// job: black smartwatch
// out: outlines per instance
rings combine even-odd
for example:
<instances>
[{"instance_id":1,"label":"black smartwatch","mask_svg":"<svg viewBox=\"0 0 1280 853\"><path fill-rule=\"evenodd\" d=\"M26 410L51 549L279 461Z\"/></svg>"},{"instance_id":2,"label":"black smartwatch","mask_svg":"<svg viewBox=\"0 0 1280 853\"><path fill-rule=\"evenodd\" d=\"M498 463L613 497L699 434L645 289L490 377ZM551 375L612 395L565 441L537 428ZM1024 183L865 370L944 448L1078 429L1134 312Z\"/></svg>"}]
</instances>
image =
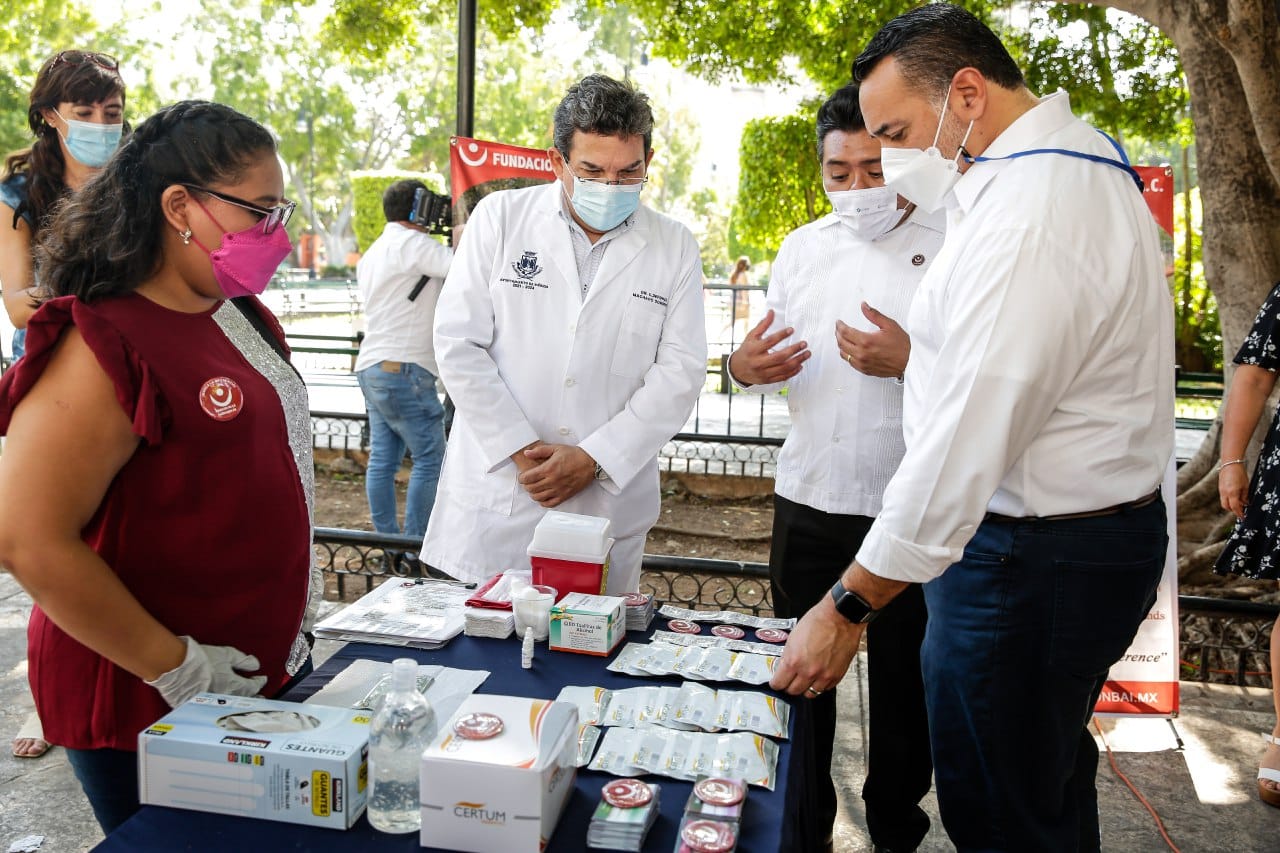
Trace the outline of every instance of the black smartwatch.
<instances>
[{"instance_id":1,"label":"black smartwatch","mask_svg":"<svg viewBox=\"0 0 1280 853\"><path fill-rule=\"evenodd\" d=\"M858 624L864 624L869 623L881 612L874 608L858 594L847 589L843 585L839 579L832 588L830 593L838 613L851 623Z\"/></svg>"}]
</instances>

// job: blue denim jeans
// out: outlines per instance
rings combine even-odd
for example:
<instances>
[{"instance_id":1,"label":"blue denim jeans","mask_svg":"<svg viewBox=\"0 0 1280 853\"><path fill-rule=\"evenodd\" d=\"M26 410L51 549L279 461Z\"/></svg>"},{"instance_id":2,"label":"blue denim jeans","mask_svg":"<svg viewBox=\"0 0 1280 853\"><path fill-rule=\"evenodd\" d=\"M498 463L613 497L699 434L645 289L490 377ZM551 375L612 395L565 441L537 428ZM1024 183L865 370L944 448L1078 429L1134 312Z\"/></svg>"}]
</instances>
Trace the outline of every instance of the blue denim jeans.
<instances>
[{"instance_id":1,"label":"blue denim jeans","mask_svg":"<svg viewBox=\"0 0 1280 853\"><path fill-rule=\"evenodd\" d=\"M929 617L921 656L940 811L947 833L959 851L1098 851L1100 844L1095 781L1098 753L1087 727L1109 669L1124 654L1154 601L1167 547L1165 506L1162 500L1108 517L1054 521L983 522L960 560L925 588Z\"/></svg>"},{"instance_id":2,"label":"blue denim jeans","mask_svg":"<svg viewBox=\"0 0 1280 853\"><path fill-rule=\"evenodd\" d=\"M435 376L417 364L401 363L399 372L388 372L379 364L359 371L358 380L365 399L369 419L371 448L366 478L366 488L373 524L378 532L420 537L424 535L436 493L444 450L443 409L435 387ZM398 522L394 479L407 450L412 458L412 470L408 487L403 531Z\"/></svg>"},{"instance_id":3,"label":"blue denim jeans","mask_svg":"<svg viewBox=\"0 0 1280 853\"><path fill-rule=\"evenodd\" d=\"M112 749L66 749L68 760L104 834L109 834L140 809L137 752Z\"/></svg>"},{"instance_id":4,"label":"blue denim jeans","mask_svg":"<svg viewBox=\"0 0 1280 853\"><path fill-rule=\"evenodd\" d=\"M15 361L21 358L25 352L25 348L26 328L14 330L12 341L12 360Z\"/></svg>"}]
</instances>

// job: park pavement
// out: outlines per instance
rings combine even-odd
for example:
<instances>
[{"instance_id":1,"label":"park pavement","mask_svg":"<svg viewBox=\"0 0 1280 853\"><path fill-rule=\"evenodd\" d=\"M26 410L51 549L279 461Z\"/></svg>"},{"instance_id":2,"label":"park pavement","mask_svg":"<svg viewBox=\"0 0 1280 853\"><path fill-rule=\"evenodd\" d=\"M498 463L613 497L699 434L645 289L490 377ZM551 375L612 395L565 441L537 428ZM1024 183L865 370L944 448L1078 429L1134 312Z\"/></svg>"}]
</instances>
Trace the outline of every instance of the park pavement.
<instances>
[{"instance_id":1,"label":"park pavement","mask_svg":"<svg viewBox=\"0 0 1280 853\"><path fill-rule=\"evenodd\" d=\"M1271 727L1273 718L1269 690L1183 683L1181 713L1172 727L1164 720L1121 718L1101 721L1102 730L1115 755L1116 764L1159 815L1169 836L1181 851L1280 851L1280 811L1262 804L1256 796L1255 763L1263 747L1258 733ZM8 743L32 707L26 684L25 627L32 603L8 574L0 572L0 755L0 853L27 835L45 836L39 853L69 853L91 849L102 837L60 747L35 760L11 757ZM854 853L870 850L859 791L865 770L866 662L860 655L839 691L841 723L833 761L842 808L837 827L836 850ZM1155 820L1111 769L1104 752L1097 775L1105 851L1167 851ZM942 830L933 794L923 803L934 824L920 851L953 850ZM334 643L317 646L318 655L330 654Z\"/></svg>"}]
</instances>

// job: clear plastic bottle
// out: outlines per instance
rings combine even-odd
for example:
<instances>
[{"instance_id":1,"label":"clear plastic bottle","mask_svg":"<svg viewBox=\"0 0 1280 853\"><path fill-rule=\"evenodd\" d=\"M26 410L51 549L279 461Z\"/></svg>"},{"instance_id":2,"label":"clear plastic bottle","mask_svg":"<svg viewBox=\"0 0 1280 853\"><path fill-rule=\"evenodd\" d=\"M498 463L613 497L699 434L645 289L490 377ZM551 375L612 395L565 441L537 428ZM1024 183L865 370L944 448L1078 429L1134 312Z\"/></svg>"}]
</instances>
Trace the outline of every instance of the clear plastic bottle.
<instances>
[{"instance_id":1,"label":"clear plastic bottle","mask_svg":"<svg viewBox=\"0 0 1280 853\"><path fill-rule=\"evenodd\" d=\"M417 662L411 659L401 658L393 662L391 689L370 723L369 762L370 791L367 809L370 825L383 832L401 834L420 831L421 817L419 793L420 761L423 750L436 733L437 725L433 709L417 688Z\"/></svg>"}]
</instances>

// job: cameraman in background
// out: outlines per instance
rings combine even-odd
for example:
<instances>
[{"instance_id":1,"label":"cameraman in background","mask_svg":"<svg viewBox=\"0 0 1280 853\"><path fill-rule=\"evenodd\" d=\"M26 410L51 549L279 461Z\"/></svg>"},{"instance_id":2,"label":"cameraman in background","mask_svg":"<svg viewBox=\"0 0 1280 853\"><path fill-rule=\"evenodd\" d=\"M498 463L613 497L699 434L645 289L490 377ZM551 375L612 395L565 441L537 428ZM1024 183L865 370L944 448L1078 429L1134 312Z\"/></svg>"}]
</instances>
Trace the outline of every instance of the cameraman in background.
<instances>
[{"instance_id":1,"label":"cameraman in background","mask_svg":"<svg viewBox=\"0 0 1280 853\"><path fill-rule=\"evenodd\" d=\"M437 301L454 254L429 234L447 232L448 201L415 180L401 180L389 186L382 197L387 226L358 262L357 276L365 317L365 334L355 366L369 417L371 450L366 474L366 489L374 528L381 533L423 537L435 498L444 449L443 410L436 388L437 367L433 345L433 327ZM403 527L398 524L395 477L407 448L412 460Z\"/></svg>"}]
</instances>

